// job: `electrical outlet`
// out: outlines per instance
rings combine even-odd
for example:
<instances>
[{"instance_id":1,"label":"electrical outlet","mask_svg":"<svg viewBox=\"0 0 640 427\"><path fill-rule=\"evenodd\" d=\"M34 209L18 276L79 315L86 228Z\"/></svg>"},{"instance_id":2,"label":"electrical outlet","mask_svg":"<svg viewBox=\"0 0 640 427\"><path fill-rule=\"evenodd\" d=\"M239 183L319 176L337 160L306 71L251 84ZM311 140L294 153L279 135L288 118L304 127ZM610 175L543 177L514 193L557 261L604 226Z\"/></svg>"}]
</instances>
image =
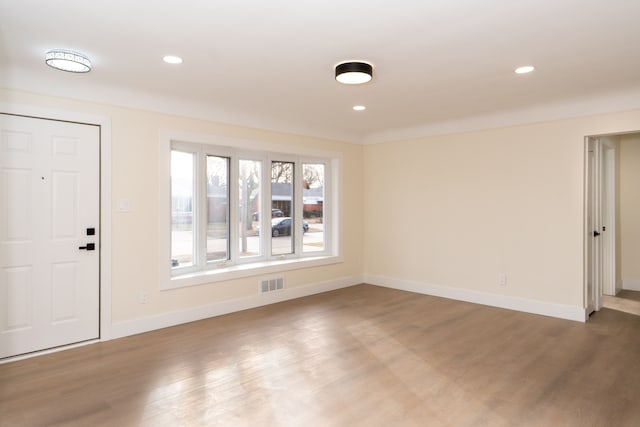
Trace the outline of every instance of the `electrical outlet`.
<instances>
[{"instance_id":1,"label":"electrical outlet","mask_svg":"<svg viewBox=\"0 0 640 427\"><path fill-rule=\"evenodd\" d=\"M148 294L146 291L140 291L139 296L139 303L142 304L147 304L149 299Z\"/></svg>"},{"instance_id":2,"label":"electrical outlet","mask_svg":"<svg viewBox=\"0 0 640 427\"><path fill-rule=\"evenodd\" d=\"M500 273L498 277L498 284L501 286L506 286L507 280L506 274L504 273Z\"/></svg>"}]
</instances>

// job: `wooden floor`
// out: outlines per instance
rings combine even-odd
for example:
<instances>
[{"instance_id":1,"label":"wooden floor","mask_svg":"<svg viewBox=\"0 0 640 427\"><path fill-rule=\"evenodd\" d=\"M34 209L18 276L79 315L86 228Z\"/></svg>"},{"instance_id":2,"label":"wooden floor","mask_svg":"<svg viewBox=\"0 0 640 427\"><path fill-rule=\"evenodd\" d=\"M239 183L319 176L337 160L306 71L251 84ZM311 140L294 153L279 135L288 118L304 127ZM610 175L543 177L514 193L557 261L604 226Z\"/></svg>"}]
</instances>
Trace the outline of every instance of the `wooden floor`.
<instances>
[{"instance_id":1,"label":"wooden floor","mask_svg":"<svg viewBox=\"0 0 640 427\"><path fill-rule=\"evenodd\" d=\"M0 365L0 426L305 426L640 426L640 317L607 308L593 315L587 324L509 311L366 285L359 286L126 338Z\"/></svg>"},{"instance_id":2,"label":"wooden floor","mask_svg":"<svg viewBox=\"0 0 640 427\"><path fill-rule=\"evenodd\" d=\"M615 309L613 310L622 311L631 314L640 315L640 291L621 290L616 296L608 296L604 295L602 298L602 305L606 308Z\"/></svg>"}]
</instances>

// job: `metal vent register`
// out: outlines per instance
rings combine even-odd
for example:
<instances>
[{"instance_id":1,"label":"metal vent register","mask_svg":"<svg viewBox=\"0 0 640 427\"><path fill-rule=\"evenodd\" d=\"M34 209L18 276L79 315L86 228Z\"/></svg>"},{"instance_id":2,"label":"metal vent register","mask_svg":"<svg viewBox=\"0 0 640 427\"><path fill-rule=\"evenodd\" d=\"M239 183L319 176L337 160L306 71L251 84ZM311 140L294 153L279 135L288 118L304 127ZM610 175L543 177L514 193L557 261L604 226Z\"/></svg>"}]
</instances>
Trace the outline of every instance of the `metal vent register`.
<instances>
[{"instance_id":1,"label":"metal vent register","mask_svg":"<svg viewBox=\"0 0 640 427\"><path fill-rule=\"evenodd\" d=\"M260 293L265 293L284 289L284 277L276 277L278 278L265 279L260 281Z\"/></svg>"}]
</instances>

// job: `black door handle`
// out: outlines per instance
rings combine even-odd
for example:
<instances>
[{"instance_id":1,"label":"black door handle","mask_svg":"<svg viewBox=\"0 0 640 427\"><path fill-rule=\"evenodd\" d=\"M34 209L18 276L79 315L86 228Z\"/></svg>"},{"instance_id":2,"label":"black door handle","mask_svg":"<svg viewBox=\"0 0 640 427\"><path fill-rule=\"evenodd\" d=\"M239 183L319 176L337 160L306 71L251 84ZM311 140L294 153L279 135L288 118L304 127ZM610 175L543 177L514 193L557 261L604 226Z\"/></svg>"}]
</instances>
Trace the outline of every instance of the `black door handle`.
<instances>
[{"instance_id":1,"label":"black door handle","mask_svg":"<svg viewBox=\"0 0 640 427\"><path fill-rule=\"evenodd\" d=\"M93 243L89 243L85 245L87 246L80 246L79 249L83 249L88 251L92 251L95 250L95 244Z\"/></svg>"},{"instance_id":2,"label":"black door handle","mask_svg":"<svg viewBox=\"0 0 640 427\"><path fill-rule=\"evenodd\" d=\"M594 237L596 237L600 235L602 233L597 232L599 231L594 231L593 234Z\"/></svg>"}]
</instances>

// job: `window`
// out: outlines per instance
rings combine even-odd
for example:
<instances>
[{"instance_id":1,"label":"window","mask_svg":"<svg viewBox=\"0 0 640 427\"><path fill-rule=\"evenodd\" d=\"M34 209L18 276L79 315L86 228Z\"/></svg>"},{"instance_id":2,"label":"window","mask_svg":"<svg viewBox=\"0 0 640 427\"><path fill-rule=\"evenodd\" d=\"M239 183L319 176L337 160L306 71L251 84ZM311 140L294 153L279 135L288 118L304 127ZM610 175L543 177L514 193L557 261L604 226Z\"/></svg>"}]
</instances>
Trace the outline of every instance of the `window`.
<instances>
[{"instance_id":1,"label":"window","mask_svg":"<svg viewBox=\"0 0 640 427\"><path fill-rule=\"evenodd\" d=\"M171 283L167 288L265 273L265 268L281 267L277 271L309 265L324 265L323 261L338 262L337 223L331 220L337 216L337 206L331 198L330 183L337 175L337 159L333 157L307 156L302 153L262 152L230 146L172 141L168 140L170 166L169 188L171 225L166 249L161 249L161 256Z\"/></svg>"},{"instance_id":2,"label":"window","mask_svg":"<svg viewBox=\"0 0 640 427\"><path fill-rule=\"evenodd\" d=\"M206 257L207 263L214 262L229 260L229 184L229 158L209 155L206 155L206 208Z\"/></svg>"},{"instance_id":3,"label":"window","mask_svg":"<svg viewBox=\"0 0 640 427\"><path fill-rule=\"evenodd\" d=\"M302 169L303 171L302 183L303 191L303 216L304 220L303 227L304 231L303 246L303 252L320 252L324 251L326 246L324 228L325 171L325 165L320 163L303 163Z\"/></svg>"},{"instance_id":4,"label":"window","mask_svg":"<svg viewBox=\"0 0 640 427\"><path fill-rule=\"evenodd\" d=\"M195 197L195 157L193 153L174 150L171 154L171 243L172 266L192 266L194 262L194 256L195 240L193 216Z\"/></svg>"},{"instance_id":5,"label":"window","mask_svg":"<svg viewBox=\"0 0 640 427\"><path fill-rule=\"evenodd\" d=\"M239 205L238 220L240 240L239 243L239 258L245 258L258 257L262 254L261 247L258 236L256 232L259 222L259 214L261 203L261 186L262 162L257 160L245 160L241 159L239 162L239 179L238 183L239 197Z\"/></svg>"},{"instance_id":6,"label":"window","mask_svg":"<svg viewBox=\"0 0 640 427\"><path fill-rule=\"evenodd\" d=\"M280 255L295 253L294 236L298 233L297 228L292 226L295 222L293 218L294 206L294 186L295 162L275 161L271 161L271 197L273 209L277 209L283 213L282 217L273 217L273 212L272 210L271 229L271 251L272 255Z\"/></svg>"}]
</instances>

